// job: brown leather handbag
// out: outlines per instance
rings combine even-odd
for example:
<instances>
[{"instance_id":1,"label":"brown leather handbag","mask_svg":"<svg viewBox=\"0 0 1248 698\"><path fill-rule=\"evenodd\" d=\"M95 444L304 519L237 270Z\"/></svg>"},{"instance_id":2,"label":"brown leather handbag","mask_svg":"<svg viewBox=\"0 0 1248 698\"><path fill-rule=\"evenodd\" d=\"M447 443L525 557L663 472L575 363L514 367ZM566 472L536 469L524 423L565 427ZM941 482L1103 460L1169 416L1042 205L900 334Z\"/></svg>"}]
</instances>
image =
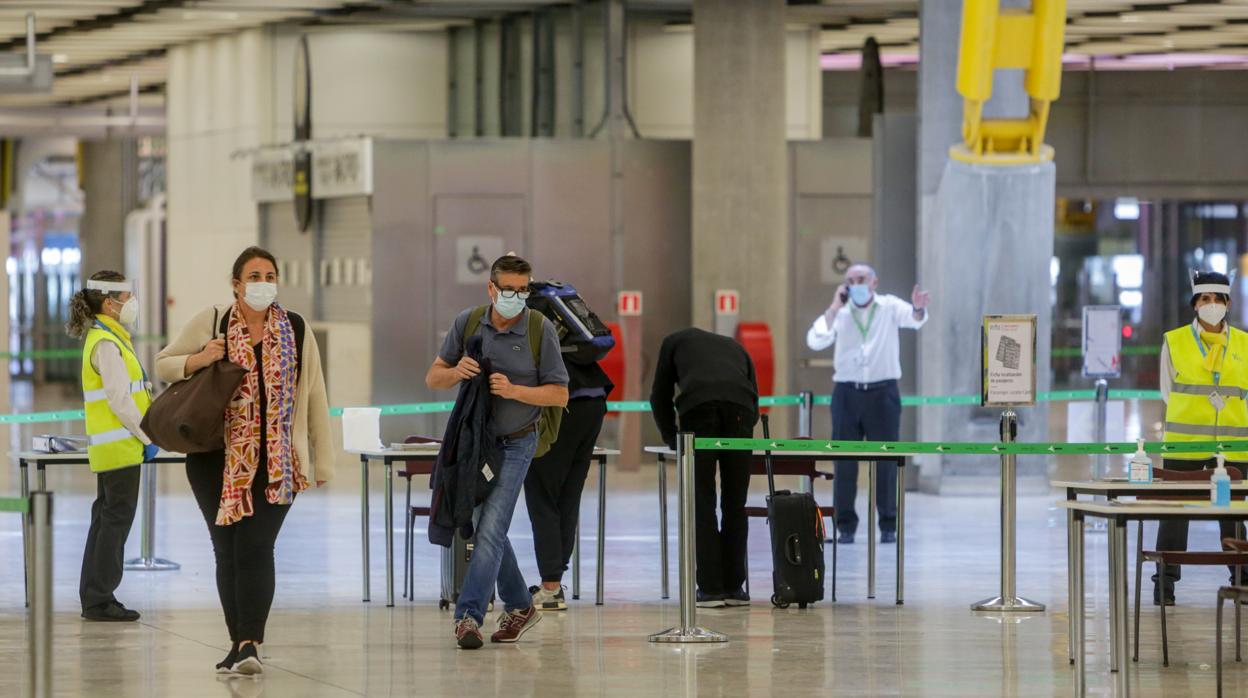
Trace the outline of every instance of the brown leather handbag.
<instances>
[{"instance_id":1,"label":"brown leather handbag","mask_svg":"<svg viewBox=\"0 0 1248 698\"><path fill-rule=\"evenodd\" d=\"M140 425L152 442L167 451L189 454L222 450L225 444L225 414L227 406L247 372L243 367L223 359L198 371L186 380L171 385L154 400ZM219 314L214 307L213 340L217 338Z\"/></svg>"}]
</instances>

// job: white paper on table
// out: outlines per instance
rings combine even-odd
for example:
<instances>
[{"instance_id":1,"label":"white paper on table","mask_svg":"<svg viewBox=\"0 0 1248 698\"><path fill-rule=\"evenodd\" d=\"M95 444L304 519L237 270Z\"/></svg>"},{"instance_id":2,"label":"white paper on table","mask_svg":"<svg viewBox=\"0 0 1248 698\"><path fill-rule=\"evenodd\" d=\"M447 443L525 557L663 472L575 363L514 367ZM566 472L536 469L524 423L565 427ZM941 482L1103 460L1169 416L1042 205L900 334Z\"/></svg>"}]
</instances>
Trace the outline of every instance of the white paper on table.
<instances>
[{"instance_id":1,"label":"white paper on table","mask_svg":"<svg viewBox=\"0 0 1248 698\"><path fill-rule=\"evenodd\" d=\"M374 451L382 448L380 437L380 422L381 410L377 408L345 408L342 415L343 437L343 447L345 451L352 452Z\"/></svg>"}]
</instances>

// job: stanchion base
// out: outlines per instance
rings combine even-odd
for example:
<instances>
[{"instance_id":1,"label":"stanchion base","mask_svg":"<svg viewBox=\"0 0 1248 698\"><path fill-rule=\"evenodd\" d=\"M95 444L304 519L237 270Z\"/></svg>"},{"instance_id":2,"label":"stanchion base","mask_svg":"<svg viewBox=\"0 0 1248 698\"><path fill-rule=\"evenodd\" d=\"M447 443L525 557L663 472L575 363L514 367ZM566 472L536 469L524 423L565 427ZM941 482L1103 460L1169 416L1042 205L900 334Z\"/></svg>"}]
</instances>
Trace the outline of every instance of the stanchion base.
<instances>
[{"instance_id":1,"label":"stanchion base","mask_svg":"<svg viewBox=\"0 0 1248 698\"><path fill-rule=\"evenodd\" d=\"M145 558L135 558L124 562L124 569L130 571L175 571L180 569L180 564L175 562L159 558L143 559Z\"/></svg>"},{"instance_id":2,"label":"stanchion base","mask_svg":"<svg viewBox=\"0 0 1248 698\"><path fill-rule=\"evenodd\" d=\"M984 612L1045 612L1045 606L1021 597L1007 599L997 596L972 605L970 610Z\"/></svg>"},{"instance_id":3,"label":"stanchion base","mask_svg":"<svg viewBox=\"0 0 1248 698\"><path fill-rule=\"evenodd\" d=\"M724 634L698 627L687 629L676 627L649 636L649 641L659 643L712 643L727 642L729 638Z\"/></svg>"}]
</instances>

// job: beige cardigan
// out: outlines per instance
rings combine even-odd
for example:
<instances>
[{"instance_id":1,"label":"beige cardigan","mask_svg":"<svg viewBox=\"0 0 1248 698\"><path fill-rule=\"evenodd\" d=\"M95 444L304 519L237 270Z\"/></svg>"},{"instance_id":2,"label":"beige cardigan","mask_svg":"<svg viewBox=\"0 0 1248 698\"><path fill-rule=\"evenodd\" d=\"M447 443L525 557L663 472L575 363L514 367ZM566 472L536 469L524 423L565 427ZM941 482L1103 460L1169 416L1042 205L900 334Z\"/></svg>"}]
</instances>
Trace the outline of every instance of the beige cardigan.
<instances>
[{"instance_id":1,"label":"beige cardigan","mask_svg":"<svg viewBox=\"0 0 1248 698\"><path fill-rule=\"evenodd\" d=\"M297 388L294 418L292 428L292 443L309 485L333 479L336 458L338 451L331 425L324 375L320 363L320 354L312 328L308 326L304 338L302 369ZM172 343L163 349L156 357L156 371L159 378L169 384L186 380L185 365L190 356L201 351L212 340L214 311L218 318L225 316L232 306L217 306L207 308L192 318Z\"/></svg>"}]
</instances>

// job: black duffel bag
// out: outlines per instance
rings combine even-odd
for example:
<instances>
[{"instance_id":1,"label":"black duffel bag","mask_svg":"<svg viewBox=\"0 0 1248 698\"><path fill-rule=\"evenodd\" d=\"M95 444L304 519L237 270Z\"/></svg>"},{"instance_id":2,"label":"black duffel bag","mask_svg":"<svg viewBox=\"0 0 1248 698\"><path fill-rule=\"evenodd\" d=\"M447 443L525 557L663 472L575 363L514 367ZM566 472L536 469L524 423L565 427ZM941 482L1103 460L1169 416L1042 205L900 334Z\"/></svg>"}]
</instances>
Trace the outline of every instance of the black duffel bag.
<instances>
[{"instance_id":1,"label":"black duffel bag","mask_svg":"<svg viewBox=\"0 0 1248 698\"><path fill-rule=\"evenodd\" d=\"M227 406L247 373L247 369L222 359L198 371L188 379L171 385L154 400L141 423L142 430L156 445L167 451L187 454L223 450L225 443L225 414ZM218 315L214 309L213 340L217 336Z\"/></svg>"}]
</instances>

